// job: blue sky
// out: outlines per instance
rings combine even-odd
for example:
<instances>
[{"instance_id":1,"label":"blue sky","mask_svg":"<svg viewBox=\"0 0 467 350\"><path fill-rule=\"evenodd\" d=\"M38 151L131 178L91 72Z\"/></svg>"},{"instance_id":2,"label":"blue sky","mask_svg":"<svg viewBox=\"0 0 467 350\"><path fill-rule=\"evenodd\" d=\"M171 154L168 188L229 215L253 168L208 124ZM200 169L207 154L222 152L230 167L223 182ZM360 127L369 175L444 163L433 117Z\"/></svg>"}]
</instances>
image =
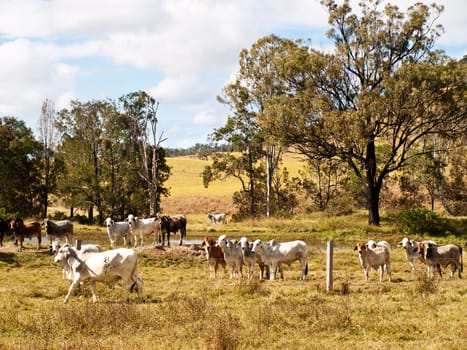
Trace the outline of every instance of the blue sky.
<instances>
[{"instance_id":1,"label":"blue sky","mask_svg":"<svg viewBox=\"0 0 467 350\"><path fill-rule=\"evenodd\" d=\"M41 104L47 98L53 100L57 110L67 107L71 99L86 101L98 99L115 99L132 91L145 90L159 101L159 128L167 139L163 145L167 147L187 147L208 141L207 137L214 129L224 125L229 112L216 101L216 97L235 75L238 69L237 60L241 49L250 47L260 37L271 34L294 39L310 39L316 49L329 51L330 45L324 34L328 30L327 15L318 0L131 0L0 0L0 116L14 116L25 121L33 131L37 133ZM465 0L445 0L436 2L446 7L438 22L445 27L445 33L437 42L437 47L446 51L451 57L460 58L467 53L467 21ZM392 0L403 11L414 1Z\"/></svg>"}]
</instances>

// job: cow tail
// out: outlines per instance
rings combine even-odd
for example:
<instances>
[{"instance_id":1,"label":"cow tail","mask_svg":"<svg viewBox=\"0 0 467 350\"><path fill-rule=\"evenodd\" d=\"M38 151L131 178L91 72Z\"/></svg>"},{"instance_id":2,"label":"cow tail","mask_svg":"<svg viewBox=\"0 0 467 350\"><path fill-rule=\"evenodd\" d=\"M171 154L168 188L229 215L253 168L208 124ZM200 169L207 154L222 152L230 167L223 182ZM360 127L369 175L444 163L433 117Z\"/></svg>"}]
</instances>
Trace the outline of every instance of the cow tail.
<instances>
[{"instance_id":1,"label":"cow tail","mask_svg":"<svg viewBox=\"0 0 467 350\"><path fill-rule=\"evenodd\" d=\"M460 271L463 272L463 257L462 252L463 254L462 249L462 248L463 247L459 246L460 250L460 263L461 267Z\"/></svg>"}]
</instances>

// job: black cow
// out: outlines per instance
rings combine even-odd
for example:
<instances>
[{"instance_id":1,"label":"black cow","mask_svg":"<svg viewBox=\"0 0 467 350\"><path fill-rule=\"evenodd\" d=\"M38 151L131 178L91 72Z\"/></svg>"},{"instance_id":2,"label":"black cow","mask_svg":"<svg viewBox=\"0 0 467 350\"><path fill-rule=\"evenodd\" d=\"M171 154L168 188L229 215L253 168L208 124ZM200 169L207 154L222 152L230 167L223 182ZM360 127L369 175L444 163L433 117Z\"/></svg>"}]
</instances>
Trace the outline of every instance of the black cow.
<instances>
[{"instance_id":1,"label":"black cow","mask_svg":"<svg viewBox=\"0 0 467 350\"><path fill-rule=\"evenodd\" d=\"M164 245L165 235L167 232L167 246L170 246L170 233L173 232L174 234L178 231L180 231L180 245L182 245L184 236L186 238L186 230L187 220L185 216L180 214L172 217L168 216L160 216L159 219L161 224L162 242L162 246Z\"/></svg>"},{"instance_id":2,"label":"black cow","mask_svg":"<svg viewBox=\"0 0 467 350\"><path fill-rule=\"evenodd\" d=\"M0 218L0 247L2 247L3 243L3 239L4 235L8 235L12 233L11 232L10 228L9 221L4 220Z\"/></svg>"}]
</instances>

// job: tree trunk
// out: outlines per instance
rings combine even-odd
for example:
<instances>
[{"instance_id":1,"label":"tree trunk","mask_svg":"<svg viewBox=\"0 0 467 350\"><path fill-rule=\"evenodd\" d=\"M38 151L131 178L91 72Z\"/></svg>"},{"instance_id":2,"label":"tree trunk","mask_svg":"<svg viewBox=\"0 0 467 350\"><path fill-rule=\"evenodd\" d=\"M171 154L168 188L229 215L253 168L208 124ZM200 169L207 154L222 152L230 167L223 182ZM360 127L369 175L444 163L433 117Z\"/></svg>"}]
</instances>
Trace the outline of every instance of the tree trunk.
<instances>
[{"instance_id":1,"label":"tree trunk","mask_svg":"<svg viewBox=\"0 0 467 350\"><path fill-rule=\"evenodd\" d=\"M374 141L370 141L367 145L367 151L365 163L366 169L366 174L368 197L368 208L369 212L368 221L369 224L379 226L380 222L379 209L379 201L381 186L381 182L377 180L376 173L376 156L375 145Z\"/></svg>"},{"instance_id":2,"label":"tree trunk","mask_svg":"<svg viewBox=\"0 0 467 350\"><path fill-rule=\"evenodd\" d=\"M250 211L250 215L253 219L256 215L255 204L255 178L254 173L253 162L251 154L251 152L248 153L249 159L248 157L249 169L249 182L250 180L249 191Z\"/></svg>"},{"instance_id":3,"label":"tree trunk","mask_svg":"<svg viewBox=\"0 0 467 350\"><path fill-rule=\"evenodd\" d=\"M373 186L369 186L368 191L368 204L369 208L368 222L370 225L374 225L379 226L380 222L379 207L379 200L380 190L379 185L375 184Z\"/></svg>"},{"instance_id":4,"label":"tree trunk","mask_svg":"<svg viewBox=\"0 0 467 350\"><path fill-rule=\"evenodd\" d=\"M94 223L93 212L94 207L91 203L91 205L89 205L88 210L88 222L91 226Z\"/></svg>"}]
</instances>

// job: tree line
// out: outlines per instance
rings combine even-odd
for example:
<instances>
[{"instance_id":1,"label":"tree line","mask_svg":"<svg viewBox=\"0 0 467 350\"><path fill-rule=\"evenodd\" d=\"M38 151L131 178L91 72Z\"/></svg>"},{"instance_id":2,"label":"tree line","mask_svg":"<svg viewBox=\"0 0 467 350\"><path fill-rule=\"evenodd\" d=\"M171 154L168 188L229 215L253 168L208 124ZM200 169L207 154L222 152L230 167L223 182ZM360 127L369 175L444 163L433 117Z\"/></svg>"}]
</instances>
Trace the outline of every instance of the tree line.
<instances>
[{"instance_id":1,"label":"tree line","mask_svg":"<svg viewBox=\"0 0 467 350\"><path fill-rule=\"evenodd\" d=\"M122 96L118 100L92 101L87 102L71 101L69 108L56 112L53 101L47 100L43 103L39 123L40 140L36 140L31 130L22 122L13 117L3 117L0 121L0 131L2 142L0 157L3 166L0 172L0 199L2 215L46 217L51 198L59 198L70 211L67 216L74 218L76 209L87 210L87 223L94 223L94 217L101 225L106 216L123 218L130 213L156 214L160 209L160 196L169 195L169 190L163 185L170 175L170 169L166 162L165 150L161 145L165 140L162 133L157 132L157 102L145 92L139 91Z\"/></svg>"}]
</instances>

